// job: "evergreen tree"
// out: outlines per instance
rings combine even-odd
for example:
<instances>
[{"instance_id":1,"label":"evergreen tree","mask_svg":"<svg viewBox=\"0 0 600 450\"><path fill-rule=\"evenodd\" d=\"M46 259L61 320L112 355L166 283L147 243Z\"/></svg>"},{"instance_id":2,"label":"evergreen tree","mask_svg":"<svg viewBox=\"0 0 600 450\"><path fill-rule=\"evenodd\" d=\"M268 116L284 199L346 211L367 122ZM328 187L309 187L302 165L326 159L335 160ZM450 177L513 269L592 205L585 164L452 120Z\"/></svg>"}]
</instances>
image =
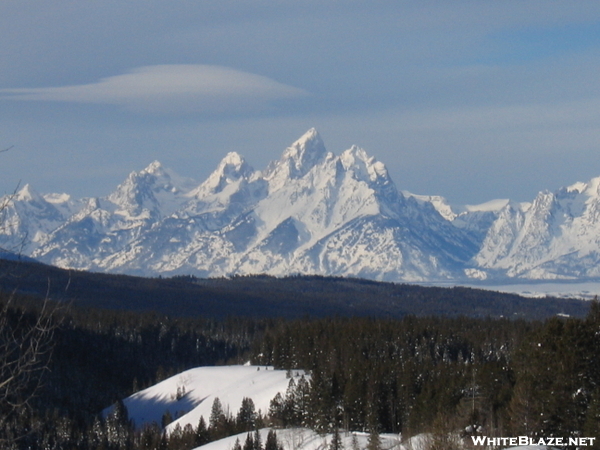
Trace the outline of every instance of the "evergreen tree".
<instances>
[{"instance_id":1,"label":"evergreen tree","mask_svg":"<svg viewBox=\"0 0 600 450\"><path fill-rule=\"evenodd\" d=\"M279 391L275 396L270 402L269 411L268 415L270 420L273 425L278 426L286 426L287 424L284 420L284 399Z\"/></svg>"},{"instance_id":2,"label":"evergreen tree","mask_svg":"<svg viewBox=\"0 0 600 450\"><path fill-rule=\"evenodd\" d=\"M328 450L343 450L343 445L338 427L336 426L334 429L331 440L329 444Z\"/></svg>"},{"instance_id":3,"label":"evergreen tree","mask_svg":"<svg viewBox=\"0 0 600 450\"><path fill-rule=\"evenodd\" d=\"M244 442L243 450L254 450L254 441L253 437L251 433L248 433L246 437L245 444Z\"/></svg>"},{"instance_id":4,"label":"evergreen tree","mask_svg":"<svg viewBox=\"0 0 600 450\"><path fill-rule=\"evenodd\" d=\"M211 409L211 413L209 421L209 432L211 440L215 440L220 439L227 436L229 433L230 422L223 409L222 404L219 398L215 396Z\"/></svg>"},{"instance_id":5,"label":"evergreen tree","mask_svg":"<svg viewBox=\"0 0 600 450\"><path fill-rule=\"evenodd\" d=\"M271 429L268 433L267 436L264 450L280 450L279 445L275 431Z\"/></svg>"},{"instance_id":6,"label":"evergreen tree","mask_svg":"<svg viewBox=\"0 0 600 450\"><path fill-rule=\"evenodd\" d=\"M223 424L225 416L221 401L218 397L215 397L211 408L211 414L209 420L209 427L214 429L218 429Z\"/></svg>"},{"instance_id":7,"label":"evergreen tree","mask_svg":"<svg viewBox=\"0 0 600 450\"><path fill-rule=\"evenodd\" d=\"M290 425L298 425L297 420L298 413L296 399L297 399L296 392L296 384L294 378L289 378L288 386L286 391L282 414L282 420L285 426Z\"/></svg>"},{"instance_id":8,"label":"evergreen tree","mask_svg":"<svg viewBox=\"0 0 600 450\"><path fill-rule=\"evenodd\" d=\"M210 441L209 432L207 428L206 423L203 416L201 416L197 427L195 432L196 438L196 446L201 446L206 444Z\"/></svg>"},{"instance_id":9,"label":"evergreen tree","mask_svg":"<svg viewBox=\"0 0 600 450\"><path fill-rule=\"evenodd\" d=\"M248 431L254 429L256 425L257 415L255 408L254 401L250 398L244 397L239 411L236 418L237 426L239 431Z\"/></svg>"},{"instance_id":10,"label":"evergreen tree","mask_svg":"<svg viewBox=\"0 0 600 450\"><path fill-rule=\"evenodd\" d=\"M295 422L293 423L297 426L308 426L307 416L309 408L311 392L310 391L310 385L303 374L298 381L296 386L295 395L296 413L294 417Z\"/></svg>"},{"instance_id":11,"label":"evergreen tree","mask_svg":"<svg viewBox=\"0 0 600 450\"><path fill-rule=\"evenodd\" d=\"M253 450L263 450L262 442L261 438L260 431L259 429L256 429L254 433L253 446Z\"/></svg>"}]
</instances>

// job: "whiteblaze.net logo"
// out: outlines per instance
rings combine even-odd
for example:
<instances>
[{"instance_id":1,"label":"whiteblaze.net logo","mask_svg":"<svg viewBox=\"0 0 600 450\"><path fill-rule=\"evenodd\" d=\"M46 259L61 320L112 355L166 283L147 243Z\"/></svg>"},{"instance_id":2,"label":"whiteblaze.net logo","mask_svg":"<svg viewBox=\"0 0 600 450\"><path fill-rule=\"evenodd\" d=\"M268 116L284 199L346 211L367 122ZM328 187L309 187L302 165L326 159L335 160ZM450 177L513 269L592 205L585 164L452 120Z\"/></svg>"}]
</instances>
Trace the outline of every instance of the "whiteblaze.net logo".
<instances>
[{"instance_id":1,"label":"whiteblaze.net logo","mask_svg":"<svg viewBox=\"0 0 600 450\"><path fill-rule=\"evenodd\" d=\"M498 437L476 436L471 436L474 445L477 446L496 447L503 446L556 446L560 447L565 446L575 446L579 447L592 446L594 445L595 437L571 437L567 438L559 437L533 438L525 436L511 437Z\"/></svg>"}]
</instances>

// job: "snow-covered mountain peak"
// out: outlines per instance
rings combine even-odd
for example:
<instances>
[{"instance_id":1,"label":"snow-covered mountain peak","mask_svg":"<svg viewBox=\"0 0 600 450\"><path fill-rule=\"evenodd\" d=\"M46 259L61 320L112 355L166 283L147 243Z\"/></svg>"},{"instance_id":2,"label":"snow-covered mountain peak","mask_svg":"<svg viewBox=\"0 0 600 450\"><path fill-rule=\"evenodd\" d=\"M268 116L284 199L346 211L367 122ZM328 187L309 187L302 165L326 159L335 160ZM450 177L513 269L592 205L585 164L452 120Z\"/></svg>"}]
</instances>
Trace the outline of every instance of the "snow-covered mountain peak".
<instances>
[{"instance_id":1,"label":"snow-covered mountain peak","mask_svg":"<svg viewBox=\"0 0 600 450\"><path fill-rule=\"evenodd\" d=\"M276 190L285 185L287 180L300 178L307 174L312 168L327 158L328 153L322 140L316 129L311 128L300 138L284 151L281 158L277 161L271 162L267 168L264 175L265 180L269 181L272 190Z\"/></svg>"},{"instance_id":2,"label":"snow-covered mountain peak","mask_svg":"<svg viewBox=\"0 0 600 450\"><path fill-rule=\"evenodd\" d=\"M206 180L196 189L191 192L189 196L199 199L222 192L229 186L241 180L250 180L256 172L246 161L243 156L235 152L230 152L221 160L217 167Z\"/></svg>"},{"instance_id":3,"label":"snow-covered mountain peak","mask_svg":"<svg viewBox=\"0 0 600 450\"><path fill-rule=\"evenodd\" d=\"M30 184L25 184L21 189L17 191L14 197L14 200L19 201L27 202L40 201L44 201L43 197L39 194L32 188Z\"/></svg>"},{"instance_id":4,"label":"snow-covered mountain peak","mask_svg":"<svg viewBox=\"0 0 600 450\"><path fill-rule=\"evenodd\" d=\"M229 166L237 168L240 168L244 163L245 165L245 160L243 156L236 152L229 152L222 160L220 163L220 166Z\"/></svg>"},{"instance_id":5,"label":"snow-covered mountain peak","mask_svg":"<svg viewBox=\"0 0 600 450\"><path fill-rule=\"evenodd\" d=\"M307 172L314 165L322 160L326 153L325 145L316 129L312 128L283 152L281 161L290 161L297 172L300 176Z\"/></svg>"},{"instance_id":6,"label":"snow-covered mountain peak","mask_svg":"<svg viewBox=\"0 0 600 450\"><path fill-rule=\"evenodd\" d=\"M315 152L324 152L324 144L320 135L315 128L311 128L306 132L289 147L284 151L284 155L294 156L300 153L306 152L310 153Z\"/></svg>"},{"instance_id":7,"label":"snow-covered mountain peak","mask_svg":"<svg viewBox=\"0 0 600 450\"><path fill-rule=\"evenodd\" d=\"M354 144L351 148L343 152L340 156L340 160L343 166L347 170L354 171L360 179L367 181L376 182L378 179L381 180L389 181L389 175L386 167L382 162L378 161L375 157L369 156L365 150L355 145Z\"/></svg>"},{"instance_id":8,"label":"snow-covered mountain peak","mask_svg":"<svg viewBox=\"0 0 600 450\"><path fill-rule=\"evenodd\" d=\"M154 174L160 173L163 169L164 170L162 163L157 160L155 160L139 173L143 173Z\"/></svg>"},{"instance_id":9,"label":"snow-covered mountain peak","mask_svg":"<svg viewBox=\"0 0 600 450\"><path fill-rule=\"evenodd\" d=\"M107 200L115 205L120 216L132 218L152 215L158 217L171 214L175 210L180 207L184 200L184 196L190 191L193 185L191 180L181 177L163 166L160 162L155 161L139 172L131 172L123 183L118 186L115 191L108 196Z\"/></svg>"},{"instance_id":10,"label":"snow-covered mountain peak","mask_svg":"<svg viewBox=\"0 0 600 450\"><path fill-rule=\"evenodd\" d=\"M582 182L578 182L564 189L567 193L584 194L590 197L600 197L600 177L595 177L586 183Z\"/></svg>"},{"instance_id":11,"label":"snow-covered mountain peak","mask_svg":"<svg viewBox=\"0 0 600 450\"><path fill-rule=\"evenodd\" d=\"M228 182L235 181L240 178L250 178L255 172L253 168L246 161L243 156L235 152L230 152L222 159L217 168L210 177L217 176L221 179L225 180Z\"/></svg>"}]
</instances>

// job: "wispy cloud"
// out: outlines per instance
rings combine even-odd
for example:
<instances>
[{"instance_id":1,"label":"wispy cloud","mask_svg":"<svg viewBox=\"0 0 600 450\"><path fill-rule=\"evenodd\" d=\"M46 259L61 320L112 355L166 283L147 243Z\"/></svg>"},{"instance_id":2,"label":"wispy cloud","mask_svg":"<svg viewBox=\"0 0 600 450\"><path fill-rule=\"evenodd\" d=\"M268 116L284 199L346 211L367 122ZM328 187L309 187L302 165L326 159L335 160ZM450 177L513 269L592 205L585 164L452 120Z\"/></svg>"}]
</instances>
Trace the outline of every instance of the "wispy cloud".
<instances>
[{"instance_id":1,"label":"wispy cloud","mask_svg":"<svg viewBox=\"0 0 600 450\"><path fill-rule=\"evenodd\" d=\"M0 94L3 99L30 101L52 101L118 105L137 111L176 113L198 112L203 113L234 113L263 110L278 101L304 97L309 94L304 90L277 82L267 77L220 66L206 65L157 65L137 68L127 73L102 79L96 83L56 87L0 89Z\"/></svg>"}]
</instances>

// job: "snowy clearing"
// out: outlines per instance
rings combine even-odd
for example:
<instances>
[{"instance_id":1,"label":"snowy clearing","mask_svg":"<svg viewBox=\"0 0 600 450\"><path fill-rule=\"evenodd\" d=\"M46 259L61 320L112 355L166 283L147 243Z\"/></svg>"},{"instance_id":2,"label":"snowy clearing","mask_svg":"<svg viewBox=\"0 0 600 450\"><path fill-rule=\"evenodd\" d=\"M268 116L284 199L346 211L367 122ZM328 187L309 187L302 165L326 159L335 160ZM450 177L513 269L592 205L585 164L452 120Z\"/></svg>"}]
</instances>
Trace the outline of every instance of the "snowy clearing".
<instances>
[{"instance_id":1,"label":"snowy clearing","mask_svg":"<svg viewBox=\"0 0 600 450\"><path fill-rule=\"evenodd\" d=\"M184 428L188 423L195 428L202 416L208 424L214 399L219 398L225 412L229 411L234 415L238 412L244 397L252 398L257 412L264 414L268 412L270 402L278 392L285 395L290 379L287 372L283 370L276 370L270 366L237 365L231 366L200 367L185 371L134 394L123 400L130 417L138 428L154 422L160 424L164 414L168 411L175 420L167 427L167 432L178 425ZM301 370L294 370L288 374L297 380L306 373Z\"/></svg>"}]
</instances>

